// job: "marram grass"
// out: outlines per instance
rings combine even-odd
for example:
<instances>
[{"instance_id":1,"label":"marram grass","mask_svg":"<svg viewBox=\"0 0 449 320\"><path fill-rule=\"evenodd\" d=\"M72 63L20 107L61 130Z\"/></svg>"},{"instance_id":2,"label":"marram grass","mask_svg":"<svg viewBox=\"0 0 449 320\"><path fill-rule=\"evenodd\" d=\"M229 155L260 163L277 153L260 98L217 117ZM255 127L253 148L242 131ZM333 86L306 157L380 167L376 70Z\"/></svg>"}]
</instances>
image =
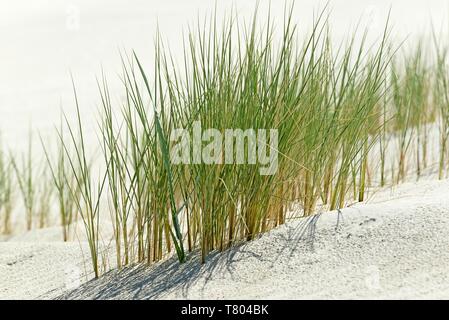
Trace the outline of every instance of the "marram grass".
<instances>
[{"instance_id":1,"label":"marram grass","mask_svg":"<svg viewBox=\"0 0 449 320\"><path fill-rule=\"evenodd\" d=\"M77 155L74 160L84 173L78 179L84 201L79 207L86 227L95 273L98 274L98 253L99 197L106 197L113 223L116 259L119 268L135 262L154 263L174 253L180 262L185 262L187 252L198 251L203 263L211 251L223 250L241 241L249 240L285 222L289 216L291 203L301 204L303 216L313 214L319 204L323 203L334 209L343 207L354 189L357 200L363 201L367 186L368 155L382 128L379 104L385 94L385 74L391 58L387 45L387 28L378 46L369 55L364 40L357 47L352 40L338 54L333 52L326 15L322 13L304 42L298 42L298 30L289 12L285 17L281 37L276 37L274 24L271 20L261 29L256 14L250 24L242 26L231 18L219 23L215 18L190 32L185 41L182 67L178 67L158 35L155 45L155 59L151 75L141 64L136 54L122 57L123 65L122 77L124 100L119 107L113 105L105 75L98 81L101 100L99 128L105 170L104 183L100 183L94 204L91 199L90 175L82 140L77 142L74 137L83 137L80 116L76 126L79 134L67 123ZM279 155L278 171L273 175L261 175L257 166L246 164L209 164L200 162L174 165L170 160L170 132L178 127L192 131L195 122L206 128L214 128L222 132L229 128L254 129L275 128L279 133L276 151Z\"/></svg>"},{"instance_id":2,"label":"marram grass","mask_svg":"<svg viewBox=\"0 0 449 320\"><path fill-rule=\"evenodd\" d=\"M20 161L11 155L11 161L16 177L25 210L26 220L26 226L27 230L31 230L36 213L37 199L36 195L35 180L36 176L35 172L36 166L34 162L32 146L33 145L31 129L30 130L27 151L22 154Z\"/></svg>"},{"instance_id":3,"label":"marram grass","mask_svg":"<svg viewBox=\"0 0 449 320\"><path fill-rule=\"evenodd\" d=\"M62 233L63 241L69 241L72 234L71 229L73 223L77 221L79 209L78 209L76 204L80 201L80 186L75 178L81 174L75 165L72 170L72 168L67 157L67 153L64 147L65 140L62 120L58 131L59 135L57 142L57 148L55 153L51 155L51 151L45 146L44 140L40 137L47 165L45 166L50 173L51 180L49 181L48 185L52 186L58 202L59 219L59 223L62 228ZM73 159L74 153L69 153ZM43 195L48 194L44 192Z\"/></svg>"},{"instance_id":4,"label":"marram grass","mask_svg":"<svg viewBox=\"0 0 449 320\"><path fill-rule=\"evenodd\" d=\"M13 172L12 163L6 153L3 149L3 145L0 139L0 232L3 234L8 234L12 232L11 220L12 212L14 205L14 195Z\"/></svg>"},{"instance_id":5,"label":"marram grass","mask_svg":"<svg viewBox=\"0 0 449 320\"><path fill-rule=\"evenodd\" d=\"M366 33L355 33L337 48L333 44L326 12L321 13L307 34L293 22L292 10L286 12L282 25L276 25L269 15L259 25L257 13L247 25L233 16L220 21L214 16L207 22L191 27L184 41L181 63L174 58L158 33L155 41L154 58L150 68L144 67L136 53L122 56L122 100L118 103L111 97L106 74L98 80L100 99L98 126L100 173L92 169L94 157L87 148L76 91L76 122L72 123L66 117L58 130L58 148L55 156L45 149L48 170L58 202L64 240L68 240L71 226L79 213L89 245L94 274L98 276L106 263L100 249L103 243L100 231L105 214L110 216L113 227L113 243L116 265L121 268L134 263L152 264L174 254L181 263L194 251L203 263L211 251L223 251L235 244L253 239L295 217L309 216L323 209L335 210L357 201L364 201L371 187L399 183L408 177L414 167L417 179L429 165L429 125L436 124L439 129L439 175L442 179L446 173L449 132L449 99L447 50L435 45L436 58L431 59L426 44L420 41L413 51L399 50L390 44L388 23L376 44L367 44ZM269 154L277 152L277 171L272 175L261 175L257 165L230 163L211 164L193 160L191 164L173 164L169 155L174 146L169 134L179 127L193 133L198 122L204 128L213 128L224 134L227 129L256 130L277 129L277 142L275 150L269 148L271 140L264 141ZM51 192L36 191L32 173L35 165L28 157L21 167L12 159L27 210L27 217L34 214L37 195ZM11 179L7 174L8 162L0 152L0 212L4 221L11 203ZM186 157L193 159L197 156L192 147Z\"/></svg>"}]
</instances>

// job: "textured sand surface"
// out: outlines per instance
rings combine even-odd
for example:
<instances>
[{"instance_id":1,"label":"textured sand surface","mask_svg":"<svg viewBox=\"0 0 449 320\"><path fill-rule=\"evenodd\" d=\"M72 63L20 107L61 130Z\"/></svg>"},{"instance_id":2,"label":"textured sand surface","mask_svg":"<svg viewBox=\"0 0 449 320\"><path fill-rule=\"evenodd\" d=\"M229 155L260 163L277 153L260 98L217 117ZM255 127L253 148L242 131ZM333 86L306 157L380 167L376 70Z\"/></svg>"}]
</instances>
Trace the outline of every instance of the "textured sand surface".
<instances>
[{"instance_id":1,"label":"textured sand surface","mask_svg":"<svg viewBox=\"0 0 449 320\"><path fill-rule=\"evenodd\" d=\"M43 229L7 237L0 236L0 299L75 298L324 298L449 298L448 272L449 268L449 182L424 181L398 186L395 191L386 190L379 193L366 204L353 206L338 213L327 213L308 219L292 221L255 241L232 249L221 255L211 256L206 264L201 266L195 257L182 266L170 260L151 268L136 267L118 272L112 271L99 280L92 281L88 248L84 242L61 243L61 230L57 228ZM0 129L4 146L16 153L26 148L30 126L46 137L54 137L54 125L59 122L61 106L72 116L74 106L69 71L73 72L76 81L84 120L96 124L95 116L99 98L95 81L102 65L111 79L111 93L121 83L115 75L120 69L119 50L136 50L148 66L152 61L153 38L157 24L175 52L180 52L182 32L188 24L196 21L196 17L212 12L215 3L207 0L181 1L135 0L133 7L125 0L76 1L64 0L9 1L0 0L0 36L2 43L0 59ZM429 30L430 16L437 27L441 25L447 12L447 1L371 0L331 0L334 38L341 39L360 20L366 22L374 33L381 31L392 2L391 20L400 39ZM313 18L312 11L328 1L303 0L298 2L294 14L306 27ZM253 13L255 0L235 1L235 10L247 18ZM281 21L284 7L272 5L273 17ZM97 136L87 129L87 138L97 142ZM261 10L268 7L270 1L261 1ZM19 210L17 220L23 221L23 212Z\"/></svg>"},{"instance_id":2,"label":"textured sand surface","mask_svg":"<svg viewBox=\"0 0 449 320\"><path fill-rule=\"evenodd\" d=\"M25 233L0 243L0 299L66 298L71 299L174 299L216 299L220 298L237 299L360 298L449 298L449 180L402 184L393 190L387 189L377 193L365 204L356 204L341 211L320 214L311 218L294 220L254 241L234 248L220 255L212 255L204 265L200 265L196 256L192 256L187 263L181 266L174 260L167 261L150 268L138 266L120 271L111 271L98 280L92 280L87 245L83 242L64 243L58 240L58 227Z\"/></svg>"},{"instance_id":3,"label":"textured sand surface","mask_svg":"<svg viewBox=\"0 0 449 320\"><path fill-rule=\"evenodd\" d=\"M263 236L257 240L232 249L224 254L211 257L202 267L195 258L182 266L173 261L168 261L150 269L137 266L120 272L112 271L100 279L91 281L66 294L61 298L140 299L251 299L366 298L370 299L387 298L449 298L449 181L431 181L403 184L394 191L388 190L380 192L367 204L358 204L342 210L340 214L334 212L291 222Z\"/></svg>"},{"instance_id":4,"label":"textured sand surface","mask_svg":"<svg viewBox=\"0 0 449 320\"><path fill-rule=\"evenodd\" d=\"M84 281L90 278L90 274L84 270L89 270L88 250L87 245L81 245L77 243L47 242L0 242L0 299L48 299L56 296L66 291L77 287Z\"/></svg>"}]
</instances>

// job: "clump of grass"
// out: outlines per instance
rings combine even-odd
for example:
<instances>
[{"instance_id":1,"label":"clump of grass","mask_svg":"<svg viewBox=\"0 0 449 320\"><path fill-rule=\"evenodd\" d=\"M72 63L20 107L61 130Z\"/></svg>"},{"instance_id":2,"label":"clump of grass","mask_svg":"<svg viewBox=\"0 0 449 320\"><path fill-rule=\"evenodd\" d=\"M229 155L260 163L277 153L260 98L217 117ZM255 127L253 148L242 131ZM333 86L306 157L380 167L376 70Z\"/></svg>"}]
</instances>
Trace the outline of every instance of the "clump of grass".
<instances>
[{"instance_id":1,"label":"clump of grass","mask_svg":"<svg viewBox=\"0 0 449 320\"><path fill-rule=\"evenodd\" d=\"M303 47L296 44L296 27L292 21L291 12L287 12L280 42L275 43L274 28L271 20L261 32L255 15L251 25L243 28L230 19L219 25L216 19L190 33L184 47L184 68L179 70L159 37L156 41L153 77L148 77L136 55L124 59L122 80L126 98L119 114L114 113L107 83L104 77L99 84L102 104L100 126L110 205L114 222L117 262L120 267L135 261L157 262L174 249L180 262L185 260L185 245L189 252L199 248L203 263L211 250L224 250L236 242L253 239L259 234L285 222L289 204L296 201L302 204L304 216L312 214L320 198L334 209L344 205L348 189L358 187L357 198L363 202L367 181L368 153L377 138L380 126L375 108L383 96L384 73L388 64L387 31L374 55L368 58L363 42L357 49L352 40L341 55L335 57L331 49L326 16L321 14ZM183 128L191 132L196 121L206 128L214 128L223 133L228 129L254 130L276 128L280 138L274 151L280 153L279 171L271 176L260 175L258 167L250 164L210 164L199 161L186 165L174 165L169 160L169 136L172 129ZM189 157L198 156L191 150Z\"/></svg>"},{"instance_id":2,"label":"clump of grass","mask_svg":"<svg viewBox=\"0 0 449 320\"><path fill-rule=\"evenodd\" d=\"M447 48L439 45L437 40L435 40L436 61L435 72L433 98L433 102L437 111L438 116L439 138L439 144L440 148L439 153L439 158L438 173L439 179L443 179L444 177L447 166L447 158L449 134L449 78L448 73L449 69L447 63Z\"/></svg>"},{"instance_id":3,"label":"clump of grass","mask_svg":"<svg viewBox=\"0 0 449 320\"><path fill-rule=\"evenodd\" d=\"M11 216L13 209L14 202L13 189L12 164L10 160L7 156L3 149L1 142L0 144L0 229L3 234L7 234L11 233Z\"/></svg>"},{"instance_id":4,"label":"clump of grass","mask_svg":"<svg viewBox=\"0 0 449 320\"><path fill-rule=\"evenodd\" d=\"M164 254L164 247L169 252L174 248L181 262L185 260L184 245L177 216L180 212L175 201L173 177L169 160L167 138L156 112L147 112L143 105L144 93L137 85L136 78L143 79L149 98L152 94L145 74L136 57L134 61L138 65L139 71L135 70L133 65L124 65L123 81L126 93L126 102L122 110L122 118L117 129L115 125L107 84L105 78L100 86L103 118L100 125L103 141L103 152L107 166L107 177L109 196L113 218L118 266L126 265L135 260L140 262L145 260L149 263L160 260ZM170 203L170 209L166 206ZM148 117L153 116L152 120Z\"/></svg>"},{"instance_id":5,"label":"clump of grass","mask_svg":"<svg viewBox=\"0 0 449 320\"><path fill-rule=\"evenodd\" d=\"M75 85L76 123L72 124L65 115L59 128L56 153L50 152L41 138L47 163L40 172L37 168L32 151L32 136L30 132L28 151L19 161L12 156L7 160L0 145L0 215L2 232L10 233L14 189L12 174L15 173L25 209L27 230L35 224L41 228L48 225L52 195L56 193L64 241L69 241L72 223L80 216L85 228L95 278L107 264L107 254L100 251L101 204L105 201L113 224L116 264L120 268L136 262L151 264L175 253L180 263L186 261L187 252L199 251L200 261L205 262L210 252L224 250L239 242L251 240L294 217L313 215L318 208L339 209L353 201L364 202L371 184L373 146L378 144L380 157L380 186L387 184L388 149L393 141L398 143L397 154L392 154L391 181L396 184L408 177L410 162L415 164L418 179L427 165L429 125L437 119L440 132L439 179L446 174L449 133L449 99L447 49L436 44L436 64L428 65L423 43L419 43L413 52L398 57L389 44L388 20L379 42L367 45L367 32L359 40L357 32L336 49L332 42L327 13L323 10L301 42L291 9L286 9L283 24L278 28L268 13L264 26L259 26L257 10L249 24L241 24L236 16L228 16L220 23L214 15L208 21L191 27L184 41L183 57L179 66L158 33L155 42L155 58L152 68L147 70L135 54L122 56L123 71L121 78L124 99L115 107L105 75L98 81L101 103L98 130L102 157L98 158L100 173L98 177L92 174L93 161L86 149L86 142ZM229 130L240 130L247 135L241 141L234 137L229 144L231 153L217 154L212 162L202 162L204 154L217 152L208 139L200 137L200 144L191 143L187 155L189 163L174 164L169 160L176 143L168 137L177 129L183 129L193 135L198 124L203 128L212 128L223 135ZM249 152L253 150L267 158L277 154L277 172L264 176ZM260 145L250 146L249 135L267 129L273 129ZM246 150L243 159L238 158L236 147ZM232 157L231 163L224 161L226 157Z\"/></svg>"},{"instance_id":6,"label":"clump of grass","mask_svg":"<svg viewBox=\"0 0 449 320\"><path fill-rule=\"evenodd\" d=\"M42 228L47 227L50 223L51 203L54 190L49 176L48 167L45 161L36 164L35 156L33 150L33 137L31 129L28 138L28 148L21 156L20 161L12 155L10 156L11 160L10 170L15 173L24 207L26 220L26 229L30 231L33 227Z\"/></svg>"},{"instance_id":7,"label":"clump of grass","mask_svg":"<svg viewBox=\"0 0 449 320\"><path fill-rule=\"evenodd\" d=\"M399 158L397 178L397 182L401 181L405 178L407 169L406 158L412 144L416 139L416 158L417 177L421 175L422 168L427 152L427 132L426 125L429 121L429 81L427 67L425 63L425 58L422 45L420 43L413 54L405 56L403 67L403 73L396 64L393 64L392 85L393 90L394 124L393 130L398 133L399 147Z\"/></svg>"},{"instance_id":8,"label":"clump of grass","mask_svg":"<svg viewBox=\"0 0 449 320\"><path fill-rule=\"evenodd\" d=\"M388 108L390 101L389 90L388 92L389 85L387 77L385 75L384 88L386 94L384 94L383 99L379 102L378 106L379 122L380 126L379 135L379 151L380 169L379 167L380 175L380 186L383 187L386 185L387 179L387 151L391 141L391 133L392 132L388 131L390 122L392 118L388 112Z\"/></svg>"},{"instance_id":9,"label":"clump of grass","mask_svg":"<svg viewBox=\"0 0 449 320\"><path fill-rule=\"evenodd\" d=\"M52 180L48 173L49 169L46 162L44 162L40 171L39 180L37 191L37 197L36 201L37 203L36 214L38 221L38 228L44 228L49 225L50 221L51 202L53 197L54 187L52 184Z\"/></svg>"},{"instance_id":10,"label":"clump of grass","mask_svg":"<svg viewBox=\"0 0 449 320\"><path fill-rule=\"evenodd\" d=\"M435 107L432 103L431 92L431 88L432 84L431 79L431 72L432 70L426 61L429 60L425 50L420 42L417 49L416 49L414 65L416 70L415 72L416 82L415 86L416 96L414 100L415 116L415 122L417 127L416 148L416 156L417 178L421 176L423 170L427 168L428 163L429 125L435 122L436 118Z\"/></svg>"},{"instance_id":11,"label":"clump of grass","mask_svg":"<svg viewBox=\"0 0 449 320\"><path fill-rule=\"evenodd\" d=\"M35 165L33 159L32 146L33 142L31 130L30 130L28 142L28 148L26 154L22 154L21 161L22 162L18 163L15 157L11 155L11 161L19 187L23 203L25 209L25 213L26 229L31 231L33 224L34 218L36 210L36 199L35 172Z\"/></svg>"},{"instance_id":12,"label":"clump of grass","mask_svg":"<svg viewBox=\"0 0 449 320\"><path fill-rule=\"evenodd\" d=\"M130 227L129 216L132 208L134 196L134 190L132 190L134 183L130 181L132 178L127 163L129 155L128 144L126 144L121 148L118 146L121 141L119 132L115 133L113 114L106 80L103 76L103 82L101 87L99 83L100 94L101 92L103 118L100 126L102 134L102 144L104 159L107 164L107 187L110 196L109 200L112 221L114 222L114 235L116 248L117 264L118 268L129 263L131 254L129 249L131 240L130 237ZM137 227L140 233L140 227L142 223L139 215Z\"/></svg>"},{"instance_id":13,"label":"clump of grass","mask_svg":"<svg viewBox=\"0 0 449 320\"><path fill-rule=\"evenodd\" d=\"M71 196L79 213L84 225L91 256L93 270L95 277L99 276L101 262L100 260L99 245L100 237L99 232L100 204L106 177L102 177L97 181L93 179L91 171L91 163L88 159L85 143L83 127L80 112L75 86L72 79L76 108L76 117L77 121L76 126L71 125L66 116L64 116L65 121L69 134L69 141L64 141L62 129L58 134L70 167L70 174L75 180L75 184L68 184ZM73 147L74 153L70 153ZM69 180L65 179L66 183Z\"/></svg>"}]
</instances>

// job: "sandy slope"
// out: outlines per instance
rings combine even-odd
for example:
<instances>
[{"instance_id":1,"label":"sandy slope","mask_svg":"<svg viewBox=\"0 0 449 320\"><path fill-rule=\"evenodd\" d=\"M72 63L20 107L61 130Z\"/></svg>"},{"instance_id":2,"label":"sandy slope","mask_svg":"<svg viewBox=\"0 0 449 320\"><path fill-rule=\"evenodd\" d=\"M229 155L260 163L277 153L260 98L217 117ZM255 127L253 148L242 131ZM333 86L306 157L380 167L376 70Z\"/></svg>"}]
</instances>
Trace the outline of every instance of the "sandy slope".
<instances>
[{"instance_id":1,"label":"sandy slope","mask_svg":"<svg viewBox=\"0 0 449 320\"><path fill-rule=\"evenodd\" d=\"M78 287L83 281L87 280L85 271L89 266L88 259L84 259L83 254L88 255L87 246L76 243L48 242L0 242L0 299L45 299L57 296L63 292Z\"/></svg>"},{"instance_id":2,"label":"sandy slope","mask_svg":"<svg viewBox=\"0 0 449 320\"><path fill-rule=\"evenodd\" d=\"M173 261L163 263L151 269L140 267L131 268L120 272L112 271L99 280L93 280L66 294L61 298L125 298L161 298L218 299L222 298L243 299L350 298L449 298L449 181L425 181L401 185L395 190L386 190L379 193L368 204L356 205L342 210L341 214L327 213L308 219L293 221L263 236L257 240L235 248L224 254L212 256L205 265L200 266L194 258L181 267Z\"/></svg>"},{"instance_id":3,"label":"sandy slope","mask_svg":"<svg viewBox=\"0 0 449 320\"><path fill-rule=\"evenodd\" d=\"M183 267L174 261L167 261L152 268L136 267L117 272L111 271L99 280L86 281L92 278L86 244L77 242L63 243L59 240L60 230L53 228L36 231L13 237L6 242L0 242L0 299L78 298L160 298L164 299L179 298L232 298L236 299L269 298L277 299L322 298L449 298L449 180L441 181L423 181L401 185L393 190L387 189L377 193L365 204L356 204L337 213L325 213L311 218L292 221L252 242L234 248L221 255L212 255L206 264L201 266L194 256Z\"/></svg>"}]
</instances>

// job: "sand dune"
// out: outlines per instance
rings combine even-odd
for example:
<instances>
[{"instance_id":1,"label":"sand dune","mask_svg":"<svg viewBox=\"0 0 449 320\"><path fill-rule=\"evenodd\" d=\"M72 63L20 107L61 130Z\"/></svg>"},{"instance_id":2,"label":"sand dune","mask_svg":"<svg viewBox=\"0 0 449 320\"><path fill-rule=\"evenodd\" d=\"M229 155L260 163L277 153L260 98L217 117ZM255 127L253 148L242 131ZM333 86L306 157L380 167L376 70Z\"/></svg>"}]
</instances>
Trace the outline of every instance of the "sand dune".
<instances>
[{"instance_id":1,"label":"sand dune","mask_svg":"<svg viewBox=\"0 0 449 320\"><path fill-rule=\"evenodd\" d=\"M288 223L252 242L238 246L220 255L212 255L202 267L194 255L182 266L172 259L150 268L138 266L120 271L111 271L98 280L91 280L87 246L76 242L63 243L51 238L52 232L40 231L42 242L37 242L35 237L24 235L12 241L0 243L0 298L4 298L131 299L183 299L222 298L233 299L364 298L449 298L449 196L449 181L425 181L404 184L394 189L386 189L379 192L365 204L357 204L338 212L325 213L306 219L299 219Z\"/></svg>"},{"instance_id":2,"label":"sand dune","mask_svg":"<svg viewBox=\"0 0 449 320\"><path fill-rule=\"evenodd\" d=\"M387 299L416 298L449 298L449 196L449 181L431 181L404 184L395 190L385 190L379 193L367 204L358 204L342 210L340 214L333 212L291 222L263 236L257 240L232 249L224 254L212 256L205 265L200 267L196 258L180 267L175 261L168 261L153 268L134 267L118 272L112 271L99 280L90 281L61 297L71 299L87 298L116 299L297 299L321 298L332 299L350 298Z\"/></svg>"},{"instance_id":3,"label":"sand dune","mask_svg":"<svg viewBox=\"0 0 449 320\"><path fill-rule=\"evenodd\" d=\"M61 231L58 227L22 232L24 225L14 229L14 236L0 236L0 299L227 299L392 298L449 298L449 181L424 180L383 189L373 194L366 203L352 205L338 212L327 212L305 219L295 219L251 242L236 246L222 254L212 254L204 265L200 265L196 254L192 254L186 264L180 265L173 259L151 266L137 266L120 271L112 270L97 280L92 279L89 253L81 221L78 226L78 237L67 243L61 242ZM113 78L114 73L120 70L119 50L136 50L147 64L152 61L153 38L158 23L174 52L182 53L181 31L199 15L210 13L214 7L213 2L202 0L165 3L139 0L132 6L122 0L93 2L84 0L74 5L69 1L39 1L34 6L22 0L12 3L0 0L0 34L3 46L0 52L0 133L7 150L17 154L27 148L29 127L39 133L52 145L55 125L60 121L60 108L73 112L74 102L69 72L73 71L80 95L81 113L87 123L97 125L95 115L99 100L95 76L100 74L100 65L111 75L111 92L121 84L119 77ZM401 40L428 33L431 17L436 26L444 25L447 3L443 0L432 0L425 2L397 0L391 14L394 30L393 36ZM370 26L377 39L388 14L392 1L353 1L332 0L330 6L333 10L332 24L337 40L346 37L360 19ZM310 13L328 1L303 1L295 9L302 26L306 31L313 17ZM234 9L244 16L251 16L256 1L239 1ZM429 158L437 159L439 131L435 130L429 141ZM104 220L101 225L106 231L102 234L108 243L111 233L111 222ZM284 6L273 6L273 16L280 19L284 13ZM98 140L92 128L87 126L87 143ZM397 156L396 145L392 143L386 157ZM261 9L266 9L270 1L261 1Z\"/></svg>"}]
</instances>

